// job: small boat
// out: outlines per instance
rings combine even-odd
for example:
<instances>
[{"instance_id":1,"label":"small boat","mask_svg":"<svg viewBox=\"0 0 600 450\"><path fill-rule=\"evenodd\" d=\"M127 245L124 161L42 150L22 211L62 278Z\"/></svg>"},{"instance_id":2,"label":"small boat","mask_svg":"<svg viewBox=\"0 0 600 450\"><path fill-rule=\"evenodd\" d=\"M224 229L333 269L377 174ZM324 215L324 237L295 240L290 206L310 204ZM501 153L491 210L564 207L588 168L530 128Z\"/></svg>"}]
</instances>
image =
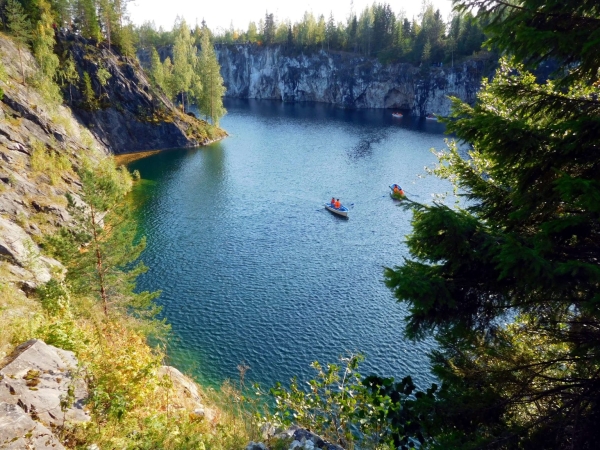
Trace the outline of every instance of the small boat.
<instances>
[{"instance_id":1,"label":"small boat","mask_svg":"<svg viewBox=\"0 0 600 450\"><path fill-rule=\"evenodd\" d=\"M425 116L426 120L436 120L437 122L437 118L434 114L430 113Z\"/></svg>"},{"instance_id":2,"label":"small boat","mask_svg":"<svg viewBox=\"0 0 600 450\"><path fill-rule=\"evenodd\" d=\"M391 186L390 184L390 197L394 200L398 200L398 201L402 200L406 198L406 196L402 194L394 192L394 188L397 187L402 193L403 191L400 185L396 184L392 184Z\"/></svg>"},{"instance_id":3,"label":"small boat","mask_svg":"<svg viewBox=\"0 0 600 450\"><path fill-rule=\"evenodd\" d=\"M392 116L396 118L402 118L403 116L403 114L398 112L394 112L393 114L392 112Z\"/></svg>"},{"instance_id":4,"label":"small boat","mask_svg":"<svg viewBox=\"0 0 600 450\"><path fill-rule=\"evenodd\" d=\"M325 208L331 212L337 215L344 217L348 217L348 208L340 204L340 208L335 208L333 204L329 203L325 203Z\"/></svg>"}]
</instances>

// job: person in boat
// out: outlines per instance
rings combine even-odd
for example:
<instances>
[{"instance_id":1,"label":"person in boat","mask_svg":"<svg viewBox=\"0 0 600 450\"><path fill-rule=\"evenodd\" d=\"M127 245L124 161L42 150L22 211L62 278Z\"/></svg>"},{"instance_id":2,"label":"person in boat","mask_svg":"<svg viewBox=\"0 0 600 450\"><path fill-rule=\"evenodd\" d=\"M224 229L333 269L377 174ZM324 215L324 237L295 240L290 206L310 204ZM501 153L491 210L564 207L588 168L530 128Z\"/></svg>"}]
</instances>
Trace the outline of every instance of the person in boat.
<instances>
[{"instance_id":1,"label":"person in boat","mask_svg":"<svg viewBox=\"0 0 600 450\"><path fill-rule=\"evenodd\" d=\"M393 188L393 192L396 194L399 194L401 190L402 189L398 186L400 185L394 184Z\"/></svg>"},{"instance_id":2,"label":"person in boat","mask_svg":"<svg viewBox=\"0 0 600 450\"><path fill-rule=\"evenodd\" d=\"M331 206L334 207L335 203L335 199L333 196L330 202Z\"/></svg>"},{"instance_id":3,"label":"person in boat","mask_svg":"<svg viewBox=\"0 0 600 450\"><path fill-rule=\"evenodd\" d=\"M341 205L340 201L338 200L340 199L336 199L335 204L334 202L334 206L336 209L340 209Z\"/></svg>"}]
</instances>

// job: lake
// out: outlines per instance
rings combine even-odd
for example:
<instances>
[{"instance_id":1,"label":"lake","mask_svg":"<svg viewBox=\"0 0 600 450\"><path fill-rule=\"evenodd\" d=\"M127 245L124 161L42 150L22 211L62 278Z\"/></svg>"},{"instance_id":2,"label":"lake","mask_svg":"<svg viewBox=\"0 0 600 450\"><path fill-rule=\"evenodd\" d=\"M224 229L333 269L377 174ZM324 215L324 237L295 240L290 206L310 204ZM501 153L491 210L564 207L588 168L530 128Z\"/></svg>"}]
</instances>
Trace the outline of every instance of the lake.
<instances>
[{"instance_id":1,"label":"lake","mask_svg":"<svg viewBox=\"0 0 600 450\"><path fill-rule=\"evenodd\" d=\"M165 151L128 164L141 172L146 200L138 218L149 245L141 257L150 270L139 279L139 289L163 291L158 301L174 333L168 352L171 363L208 385L218 385L227 378L238 380L238 365L249 365L246 381L258 381L269 388L275 381L286 382L295 375L304 380L312 376L311 361L338 362L338 356L360 351L367 356L360 373L400 377L411 375L421 386L429 380L427 352L434 346L431 341L413 343L402 338L404 310L383 282L383 268L399 265L408 254L404 237L411 232L411 214L389 198L389 184L399 183L414 200L431 203L433 194L451 191L450 183L425 175L424 168L437 162L430 148L444 149L444 125L412 117L394 118L389 110L342 110L319 104L290 104L268 101L228 100L225 105L229 111L220 124L231 137L202 149ZM322 207L333 195L350 208L348 219L338 218Z\"/></svg>"}]
</instances>

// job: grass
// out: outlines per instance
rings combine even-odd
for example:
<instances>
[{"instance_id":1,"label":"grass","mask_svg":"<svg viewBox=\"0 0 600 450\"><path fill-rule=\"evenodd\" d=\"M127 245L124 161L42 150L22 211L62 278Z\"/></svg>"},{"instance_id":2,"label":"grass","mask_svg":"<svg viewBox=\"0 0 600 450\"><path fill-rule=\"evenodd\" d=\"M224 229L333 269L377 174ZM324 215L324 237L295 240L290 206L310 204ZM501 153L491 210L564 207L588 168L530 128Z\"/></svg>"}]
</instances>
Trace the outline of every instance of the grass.
<instances>
[{"instance_id":1,"label":"grass","mask_svg":"<svg viewBox=\"0 0 600 450\"><path fill-rule=\"evenodd\" d=\"M45 144L37 140L32 140L31 143L32 151L30 164L33 171L46 174L49 178L52 185L57 185L61 182L61 177L63 173L72 169L71 163L67 155L59 153L51 149L47 149Z\"/></svg>"},{"instance_id":2,"label":"grass","mask_svg":"<svg viewBox=\"0 0 600 450\"><path fill-rule=\"evenodd\" d=\"M31 338L35 329L41 321L43 315L39 303L34 300L27 298L23 292L17 288L15 283L18 278L9 270L9 264L5 261L0 261L0 359L10 353L15 346Z\"/></svg>"}]
</instances>

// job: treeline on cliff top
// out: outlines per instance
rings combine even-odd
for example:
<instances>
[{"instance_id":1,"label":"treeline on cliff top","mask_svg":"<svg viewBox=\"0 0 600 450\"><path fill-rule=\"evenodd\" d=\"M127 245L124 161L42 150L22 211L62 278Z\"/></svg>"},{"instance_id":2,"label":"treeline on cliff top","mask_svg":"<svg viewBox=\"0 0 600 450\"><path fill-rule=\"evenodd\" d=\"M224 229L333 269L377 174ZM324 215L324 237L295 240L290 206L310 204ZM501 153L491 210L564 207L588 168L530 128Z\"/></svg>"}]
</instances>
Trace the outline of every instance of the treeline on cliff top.
<instances>
[{"instance_id":1,"label":"treeline on cliff top","mask_svg":"<svg viewBox=\"0 0 600 450\"><path fill-rule=\"evenodd\" d=\"M213 42L221 44L255 44L261 46L279 45L290 51L312 51L316 50L341 51L376 57L383 62L406 62L416 64L432 64L449 63L481 51L485 38L482 21L474 16L470 11L453 13L449 20L444 20L439 10L435 10L431 3L425 2L418 18L409 18L403 12L395 13L388 3L374 3L359 14L351 12L345 21L337 21L331 12L327 19L323 14L317 17L311 12L305 12L301 20L293 23L289 20L278 21L274 14L268 12L258 23L251 21L245 31L231 28L215 34ZM159 47L174 44L175 32L156 28L153 23L146 23L136 29L138 44L143 47ZM194 31L198 45L201 34L197 25Z\"/></svg>"},{"instance_id":2,"label":"treeline on cliff top","mask_svg":"<svg viewBox=\"0 0 600 450\"><path fill-rule=\"evenodd\" d=\"M80 90L83 100L79 106L88 109L97 109L102 92L111 75L100 63L96 75L97 80L93 80L88 72L79 73L72 57L68 53L56 54L55 32L59 30L82 37L92 45L99 46L103 45L127 57L135 58L139 35L129 19L127 8L129 0L8 0L0 5L0 16L3 26L19 44L19 48L30 45L41 69L41 76L37 76L39 88L59 101L61 96L55 82L63 88L71 101L73 86ZM194 104L215 126L226 112L222 104L224 89L219 67L208 32L192 35L184 22L180 21L175 26L172 33L175 48L173 62L169 61L162 66L159 75L155 69L150 77L156 87L163 90L171 100L180 101L184 110L187 104ZM196 37L204 50L199 52L196 43ZM23 83L27 82L23 73ZM42 79L47 81L41 86Z\"/></svg>"}]
</instances>

